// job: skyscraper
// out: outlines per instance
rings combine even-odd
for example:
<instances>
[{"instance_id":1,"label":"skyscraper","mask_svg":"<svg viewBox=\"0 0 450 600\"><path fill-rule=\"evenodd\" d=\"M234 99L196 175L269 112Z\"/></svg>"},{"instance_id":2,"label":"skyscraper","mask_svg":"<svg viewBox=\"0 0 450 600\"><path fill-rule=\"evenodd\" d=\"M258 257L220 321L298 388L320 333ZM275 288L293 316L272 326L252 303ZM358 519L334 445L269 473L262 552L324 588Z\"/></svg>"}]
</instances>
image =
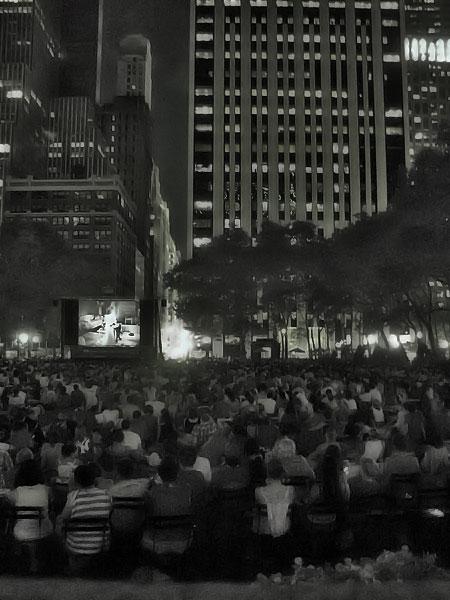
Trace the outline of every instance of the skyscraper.
<instances>
[{"instance_id":1,"label":"skyscraper","mask_svg":"<svg viewBox=\"0 0 450 600\"><path fill-rule=\"evenodd\" d=\"M88 97L71 96L54 98L50 101L47 133L48 137L47 168L48 176L52 178L63 178L85 179L95 176L103 176L116 172L106 152L104 139L96 119L95 107Z\"/></svg>"},{"instance_id":2,"label":"skyscraper","mask_svg":"<svg viewBox=\"0 0 450 600\"><path fill-rule=\"evenodd\" d=\"M23 176L28 172L45 173L45 140L46 103L53 92L56 84L59 54L59 6L50 0L37 1L33 0L3 0L0 5L0 204L2 201L5 177L9 175Z\"/></svg>"},{"instance_id":3,"label":"skyscraper","mask_svg":"<svg viewBox=\"0 0 450 600\"><path fill-rule=\"evenodd\" d=\"M426 3L416 0L406 0L406 27L405 52L408 68L409 117L410 139L409 155L411 162L421 149L449 143L448 134L450 114L450 3L445 0L432 0Z\"/></svg>"},{"instance_id":4,"label":"skyscraper","mask_svg":"<svg viewBox=\"0 0 450 600\"><path fill-rule=\"evenodd\" d=\"M117 96L130 96L143 97L151 110L152 78L152 66L150 42L141 35L130 35L123 39L120 45L120 56L118 60L117 71Z\"/></svg>"},{"instance_id":5,"label":"skyscraper","mask_svg":"<svg viewBox=\"0 0 450 600\"><path fill-rule=\"evenodd\" d=\"M191 78L192 118L191 126L192 162L191 209L192 213L191 248L201 247L228 228L241 227L254 238L265 219L286 223L293 220L310 220L316 224L319 234L326 236L356 220L361 213L370 215L386 209L389 198L396 186L398 169L406 162L407 110L406 65L403 52L404 10L402 2L376 0L348 2L333 0L192 0Z\"/></svg>"},{"instance_id":6,"label":"skyscraper","mask_svg":"<svg viewBox=\"0 0 450 600\"><path fill-rule=\"evenodd\" d=\"M149 281L152 277L150 239L150 196L152 169L150 113L144 97L124 95L115 99L112 103L103 106L100 110L101 118L100 122L106 141L108 154L112 162L137 208L137 217L136 228L138 248L145 260L145 285L146 295L149 295Z\"/></svg>"},{"instance_id":7,"label":"skyscraper","mask_svg":"<svg viewBox=\"0 0 450 600\"><path fill-rule=\"evenodd\" d=\"M58 0L62 5L61 36L61 54L59 84L59 96L86 96L94 103L96 98L99 23L99 0Z\"/></svg>"}]
</instances>

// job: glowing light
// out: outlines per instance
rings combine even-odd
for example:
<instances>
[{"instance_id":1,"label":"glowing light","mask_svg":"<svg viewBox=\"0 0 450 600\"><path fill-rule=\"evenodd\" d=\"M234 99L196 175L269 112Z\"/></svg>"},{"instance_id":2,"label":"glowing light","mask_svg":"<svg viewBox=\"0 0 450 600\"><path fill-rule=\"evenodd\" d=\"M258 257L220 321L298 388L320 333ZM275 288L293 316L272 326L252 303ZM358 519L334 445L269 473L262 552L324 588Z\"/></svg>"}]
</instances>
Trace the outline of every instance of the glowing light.
<instances>
[{"instance_id":1,"label":"glowing light","mask_svg":"<svg viewBox=\"0 0 450 600\"><path fill-rule=\"evenodd\" d=\"M416 335L417 339L419 339L419 340L423 338L423 333L420 331L418 331Z\"/></svg>"},{"instance_id":2,"label":"glowing light","mask_svg":"<svg viewBox=\"0 0 450 600\"><path fill-rule=\"evenodd\" d=\"M35 335L37 336L33 336L32 341L34 344L38 344L40 341L40 340L39 336Z\"/></svg>"},{"instance_id":3,"label":"glowing light","mask_svg":"<svg viewBox=\"0 0 450 600\"><path fill-rule=\"evenodd\" d=\"M367 340L369 344L370 345L374 345L378 343L378 334L370 334L367 336Z\"/></svg>"},{"instance_id":4,"label":"glowing light","mask_svg":"<svg viewBox=\"0 0 450 600\"><path fill-rule=\"evenodd\" d=\"M448 349L449 347L449 342L446 340L439 340L439 348L444 349Z\"/></svg>"},{"instance_id":5,"label":"glowing light","mask_svg":"<svg viewBox=\"0 0 450 600\"><path fill-rule=\"evenodd\" d=\"M400 343L397 336L393 334L392 333L389 337L389 342L392 347L393 348L395 349L400 347Z\"/></svg>"},{"instance_id":6,"label":"glowing light","mask_svg":"<svg viewBox=\"0 0 450 600\"><path fill-rule=\"evenodd\" d=\"M430 41L423 38L420 39L414 38L410 40L406 39L405 41L404 48L405 59L408 61L421 62L429 61L430 62L450 62L450 39L439 39L435 41Z\"/></svg>"},{"instance_id":7,"label":"glowing light","mask_svg":"<svg viewBox=\"0 0 450 600\"><path fill-rule=\"evenodd\" d=\"M26 333L21 333L18 337L20 343L23 344L27 344L29 339L29 335Z\"/></svg>"},{"instance_id":8,"label":"glowing light","mask_svg":"<svg viewBox=\"0 0 450 600\"><path fill-rule=\"evenodd\" d=\"M187 358L189 354L194 348L195 344L193 334L184 328L182 322L177 321L165 327L162 332L162 340L163 352L166 358L177 360Z\"/></svg>"},{"instance_id":9,"label":"glowing light","mask_svg":"<svg viewBox=\"0 0 450 600\"><path fill-rule=\"evenodd\" d=\"M401 344L405 344L411 341L411 337L408 333L407 335L400 335L399 338Z\"/></svg>"},{"instance_id":10,"label":"glowing light","mask_svg":"<svg viewBox=\"0 0 450 600\"><path fill-rule=\"evenodd\" d=\"M21 90L11 90L7 92L6 97L9 99L19 99L23 97L23 91Z\"/></svg>"}]
</instances>

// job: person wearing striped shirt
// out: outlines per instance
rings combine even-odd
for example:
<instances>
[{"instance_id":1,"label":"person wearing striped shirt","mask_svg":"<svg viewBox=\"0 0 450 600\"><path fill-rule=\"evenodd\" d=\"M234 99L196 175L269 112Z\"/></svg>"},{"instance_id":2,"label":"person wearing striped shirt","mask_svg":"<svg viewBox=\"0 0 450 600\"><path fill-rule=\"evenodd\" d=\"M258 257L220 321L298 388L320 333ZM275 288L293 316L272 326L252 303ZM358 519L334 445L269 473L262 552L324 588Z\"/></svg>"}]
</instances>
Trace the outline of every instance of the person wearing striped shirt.
<instances>
[{"instance_id":1,"label":"person wearing striped shirt","mask_svg":"<svg viewBox=\"0 0 450 600\"><path fill-rule=\"evenodd\" d=\"M74 479L77 489L69 493L66 504L61 516L63 523L76 519L97 519L101 520L108 519L112 508L111 498L105 490L98 489L95 485L95 470L92 465L79 465L74 472ZM110 533L108 524L103 531L67 531L65 543L69 558L70 569L74 572L86 569L92 563L92 559L108 548Z\"/></svg>"}]
</instances>

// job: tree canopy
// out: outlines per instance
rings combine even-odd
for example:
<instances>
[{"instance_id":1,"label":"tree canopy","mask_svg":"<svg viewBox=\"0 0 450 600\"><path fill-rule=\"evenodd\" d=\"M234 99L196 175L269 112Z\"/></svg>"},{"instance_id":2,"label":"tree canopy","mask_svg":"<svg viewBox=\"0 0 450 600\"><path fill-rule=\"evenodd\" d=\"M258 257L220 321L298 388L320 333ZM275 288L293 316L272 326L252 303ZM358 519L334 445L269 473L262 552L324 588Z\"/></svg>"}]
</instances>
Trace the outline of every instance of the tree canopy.
<instances>
[{"instance_id":1,"label":"tree canopy","mask_svg":"<svg viewBox=\"0 0 450 600\"><path fill-rule=\"evenodd\" d=\"M199 250L192 260L183 262L167 277L167 284L177 289L179 294L178 313L195 330L210 330L215 316L219 316L228 327L239 325L239 331L248 326L258 305L269 313L275 330L286 326L290 315L300 303L323 325L333 327L338 314L359 312L366 332L378 330L383 338L386 325L398 332L410 328L424 331L432 350L437 349L439 335L444 335L448 324L450 272L450 157L445 151L427 150L419 155L414 166L402 182L388 210L370 217L362 215L358 221L339 231L330 239L325 240L317 236L312 223L297 222L287 225L265 222L254 246L243 231L236 230L214 240L211 246Z\"/></svg>"}]
</instances>

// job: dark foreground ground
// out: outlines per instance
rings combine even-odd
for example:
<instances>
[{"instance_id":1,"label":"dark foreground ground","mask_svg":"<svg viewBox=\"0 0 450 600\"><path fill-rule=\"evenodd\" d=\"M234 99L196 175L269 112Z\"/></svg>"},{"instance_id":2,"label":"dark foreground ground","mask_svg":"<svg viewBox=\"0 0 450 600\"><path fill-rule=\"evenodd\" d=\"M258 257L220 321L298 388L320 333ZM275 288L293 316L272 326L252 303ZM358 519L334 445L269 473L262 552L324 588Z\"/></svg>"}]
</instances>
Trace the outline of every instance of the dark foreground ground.
<instances>
[{"instance_id":1,"label":"dark foreground ground","mask_svg":"<svg viewBox=\"0 0 450 600\"><path fill-rule=\"evenodd\" d=\"M281 598L286 600L358 600L447 600L450 596L450 583L437 581L372 584L352 583L338 584L304 583L298 588L272 588L264 591L257 584L237 585L217 583L191 584L120 582L51 579L49 580L17 579L2 577L0 581L0 600L169 600L269 600Z\"/></svg>"}]
</instances>

